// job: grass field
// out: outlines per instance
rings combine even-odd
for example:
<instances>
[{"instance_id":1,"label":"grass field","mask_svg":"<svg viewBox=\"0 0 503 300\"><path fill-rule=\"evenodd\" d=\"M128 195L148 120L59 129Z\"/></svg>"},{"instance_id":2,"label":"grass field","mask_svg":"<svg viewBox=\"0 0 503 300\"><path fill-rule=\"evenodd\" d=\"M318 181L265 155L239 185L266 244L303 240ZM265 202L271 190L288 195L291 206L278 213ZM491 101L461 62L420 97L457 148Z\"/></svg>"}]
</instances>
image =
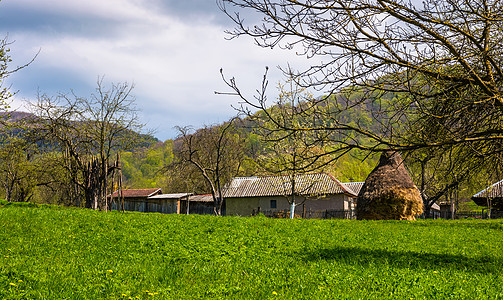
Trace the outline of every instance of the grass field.
<instances>
[{"instance_id":1,"label":"grass field","mask_svg":"<svg viewBox=\"0 0 503 300\"><path fill-rule=\"evenodd\" d=\"M132 213L106 213L80 209L49 206L20 205L6 205L4 201L0 205L0 299L274 299L503 299L503 222L498 220L430 221L403 222L385 221L378 222L346 220L284 220L280 219L171 215Z\"/></svg>"}]
</instances>

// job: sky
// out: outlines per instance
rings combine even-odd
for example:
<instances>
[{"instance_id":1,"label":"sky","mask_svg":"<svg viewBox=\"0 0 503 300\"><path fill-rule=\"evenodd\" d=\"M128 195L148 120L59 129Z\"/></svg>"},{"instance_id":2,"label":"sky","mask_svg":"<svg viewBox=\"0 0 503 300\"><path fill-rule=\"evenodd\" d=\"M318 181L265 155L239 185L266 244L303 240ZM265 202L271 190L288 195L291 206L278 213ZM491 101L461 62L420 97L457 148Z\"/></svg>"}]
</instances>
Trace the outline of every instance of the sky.
<instances>
[{"instance_id":1,"label":"sky","mask_svg":"<svg viewBox=\"0 0 503 300\"><path fill-rule=\"evenodd\" d=\"M215 0L71 0L0 0L0 34L9 37L12 61L10 66L15 67L26 63L39 53L29 66L11 75L5 82L16 93L12 105L13 109L27 111L26 103L35 100L38 93L54 96L73 91L80 96L87 97L95 91L99 77L103 77L105 84L128 82L134 84L133 94L140 112L140 117L147 129L154 130L154 136L161 140L176 138L175 126L192 126L196 128L220 123L229 119L238 113L231 106L238 106L238 99L231 96L215 95L215 91L230 92L222 80L219 71L222 67L227 77L235 77L240 89L251 96L260 85L265 68L269 67L269 99L278 95L277 84L285 80L277 66L290 65L301 68L309 63L305 58L296 56L293 51L259 48L249 36L228 40L225 31L233 29L234 25L218 7Z\"/></svg>"}]
</instances>

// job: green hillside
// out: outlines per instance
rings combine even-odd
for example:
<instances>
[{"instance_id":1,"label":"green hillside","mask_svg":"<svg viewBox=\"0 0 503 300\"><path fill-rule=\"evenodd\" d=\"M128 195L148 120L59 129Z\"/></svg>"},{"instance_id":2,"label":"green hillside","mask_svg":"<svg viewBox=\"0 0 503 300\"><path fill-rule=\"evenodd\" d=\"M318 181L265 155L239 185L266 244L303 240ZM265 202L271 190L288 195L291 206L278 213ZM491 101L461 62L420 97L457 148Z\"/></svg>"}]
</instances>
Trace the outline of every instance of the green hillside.
<instances>
[{"instance_id":1,"label":"green hillside","mask_svg":"<svg viewBox=\"0 0 503 300\"><path fill-rule=\"evenodd\" d=\"M2 202L0 209L0 299L7 299L320 299L503 299L501 284L503 277L503 222L498 220L428 221L406 222L375 222L344 220L288 220L282 219L171 215L132 213L107 213L82 209L45 206L9 204Z\"/></svg>"}]
</instances>

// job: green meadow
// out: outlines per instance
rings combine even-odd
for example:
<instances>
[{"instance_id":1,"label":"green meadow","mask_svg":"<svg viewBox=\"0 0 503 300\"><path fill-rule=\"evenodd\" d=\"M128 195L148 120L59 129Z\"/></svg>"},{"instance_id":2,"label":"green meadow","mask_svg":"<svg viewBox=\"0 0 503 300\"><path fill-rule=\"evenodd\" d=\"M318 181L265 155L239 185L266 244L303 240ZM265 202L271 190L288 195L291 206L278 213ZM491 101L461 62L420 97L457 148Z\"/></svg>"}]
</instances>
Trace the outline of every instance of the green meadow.
<instances>
[{"instance_id":1,"label":"green meadow","mask_svg":"<svg viewBox=\"0 0 503 300\"><path fill-rule=\"evenodd\" d=\"M12 205L0 202L0 299L503 299L503 220L467 220L451 221L435 220L408 222L388 221L322 220L250 218L103 212L54 206Z\"/></svg>"}]
</instances>

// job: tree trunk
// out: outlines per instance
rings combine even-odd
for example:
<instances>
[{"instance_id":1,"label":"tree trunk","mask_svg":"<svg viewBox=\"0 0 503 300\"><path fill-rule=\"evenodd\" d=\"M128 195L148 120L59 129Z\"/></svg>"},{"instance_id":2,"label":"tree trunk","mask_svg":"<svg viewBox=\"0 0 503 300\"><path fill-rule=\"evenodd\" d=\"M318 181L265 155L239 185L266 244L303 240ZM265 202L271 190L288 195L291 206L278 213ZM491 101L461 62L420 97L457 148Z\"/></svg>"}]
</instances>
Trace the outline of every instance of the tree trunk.
<instances>
[{"instance_id":1,"label":"tree trunk","mask_svg":"<svg viewBox=\"0 0 503 300\"><path fill-rule=\"evenodd\" d=\"M291 205L290 206L290 219L294 219L295 212L295 208L296 206L295 201L292 201Z\"/></svg>"}]
</instances>

